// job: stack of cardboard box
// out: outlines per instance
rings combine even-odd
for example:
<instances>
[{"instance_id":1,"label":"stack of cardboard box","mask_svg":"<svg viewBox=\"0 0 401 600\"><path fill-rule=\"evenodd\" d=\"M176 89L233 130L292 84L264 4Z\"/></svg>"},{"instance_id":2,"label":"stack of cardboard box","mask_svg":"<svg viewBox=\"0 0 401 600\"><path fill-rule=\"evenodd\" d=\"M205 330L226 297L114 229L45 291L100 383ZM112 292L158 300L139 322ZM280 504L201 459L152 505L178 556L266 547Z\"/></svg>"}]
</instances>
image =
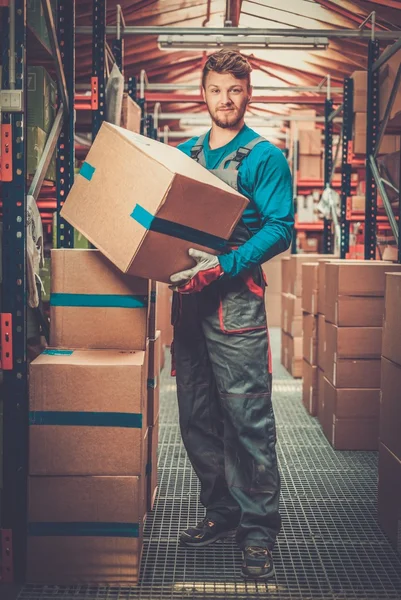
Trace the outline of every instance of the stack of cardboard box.
<instances>
[{"instance_id":1,"label":"stack of cardboard box","mask_svg":"<svg viewBox=\"0 0 401 600\"><path fill-rule=\"evenodd\" d=\"M383 330L383 337L381 371L380 435L379 458L378 516L380 524L395 548L401 553L401 453L401 328L400 309L401 287L401 274L386 274L385 309L385 314Z\"/></svg>"},{"instance_id":2,"label":"stack of cardboard box","mask_svg":"<svg viewBox=\"0 0 401 600\"><path fill-rule=\"evenodd\" d=\"M79 583L86 582L137 582L141 555L143 522L146 514L146 495L152 494L156 485L145 476L155 477L148 466L148 449L154 455L152 440L157 438L158 399L150 394L148 405L147 386L155 392L157 388L159 339L154 322L149 323L149 281L122 274L96 250L52 250L51 325L50 348L30 364L30 418L27 580L33 582ZM151 372L148 376L148 349L150 343ZM154 337L149 344L148 329Z\"/></svg>"},{"instance_id":3,"label":"stack of cardboard box","mask_svg":"<svg viewBox=\"0 0 401 600\"><path fill-rule=\"evenodd\" d=\"M303 327L303 362L302 366L303 386L303 403L307 411L313 416L318 415L318 368L317 364L318 344L318 320L317 311L318 283L318 269L319 263L303 263L302 268L302 307L303 315L302 319Z\"/></svg>"},{"instance_id":4,"label":"stack of cardboard box","mask_svg":"<svg viewBox=\"0 0 401 600\"><path fill-rule=\"evenodd\" d=\"M382 323L384 307L384 284L386 271L401 271L401 266L372 261L338 262L332 261L325 264L325 369L323 430L335 449L350 450L372 450L378 447L380 395L380 362L382 338Z\"/></svg>"},{"instance_id":5,"label":"stack of cardboard box","mask_svg":"<svg viewBox=\"0 0 401 600\"><path fill-rule=\"evenodd\" d=\"M320 423L323 428L324 416L324 379L325 357L325 319L324 315L325 305L325 268L327 260L318 260L317 281L317 317L318 321L317 328L318 332L317 353L317 361L318 371L317 375L318 381L318 402L317 413Z\"/></svg>"},{"instance_id":6,"label":"stack of cardboard box","mask_svg":"<svg viewBox=\"0 0 401 600\"><path fill-rule=\"evenodd\" d=\"M282 363L289 372L295 377L302 377L303 346L302 337L302 267L303 263L315 261L319 261L333 255L305 254L295 254L288 258L282 258L282 320L281 324L282 332Z\"/></svg>"},{"instance_id":7,"label":"stack of cardboard box","mask_svg":"<svg viewBox=\"0 0 401 600\"><path fill-rule=\"evenodd\" d=\"M322 134L320 129L315 129L315 124L313 123L313 127L309 129L302 129L298 131L299 151L299 179L315 179L319 180L323 178L322 165ZM313 204L313 197L311 197L312 206Z\"/></svg>"},{"instance_id":8,"label":"stack of cardboard box","mask_svg":"<svg viewBox=\"0 0 401 600\"><path fill-rule=\"evenodd\" d=\"M353 142L353 152L358 155L366 153L367 129L367 71L355 71L352 76L354 88L353 103L354 119ZM383 139L380 146L379 154L388 154L400 150L400 140L398 135L384 135ZM391 65L387 65L387 69L382 73L390 73ZM386 107L388 102L381 102L381 107ZM394 69L396 74L399 62L399 56L398 58L397 68ZM382 88L387 87L384 82ZM382 119L384 115L384 109L381 117ZM386 79L391 80L391 76Z\"/></svg>"},{"instance_id":9,"label":"stack of cardboard box","mask_svg":"<svg viewBox=\"0 0 401 600\"><path fill-rule=\"evenodd\" d=\"M268 323L269 327L280 327L281 325L282 304L281 300L282 288L282 267L281 262L284 257L290 255L290 249L283 254L278 255L264 264L262 266L267 285L265 297L265 303Z\"/></svg>"}]
</instances>

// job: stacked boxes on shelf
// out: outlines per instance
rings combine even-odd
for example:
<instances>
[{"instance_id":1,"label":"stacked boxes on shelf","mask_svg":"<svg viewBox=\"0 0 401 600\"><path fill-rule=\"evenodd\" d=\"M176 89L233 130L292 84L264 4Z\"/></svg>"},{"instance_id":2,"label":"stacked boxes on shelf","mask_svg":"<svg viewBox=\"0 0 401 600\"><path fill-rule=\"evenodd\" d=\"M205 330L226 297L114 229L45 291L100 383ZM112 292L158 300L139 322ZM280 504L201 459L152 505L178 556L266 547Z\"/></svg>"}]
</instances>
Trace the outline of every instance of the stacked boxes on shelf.
<instances>
[{"instance_id":1,"label":"stacked boxes on shelf","mask_svg":"<svg viewBox=\"0 0 401 600\"><path fill-rule=\"evenodd\" d=\"M346 450L373 450L378 448L380 396L380 362L382 339L382 325L384 306L385 271L401 271L401 266L377 261L337 262L333 261L325 264L325 366L323 430L335 449Z\"/></svg>"},{"instance_id":2,"label":"stacked boxes on shelf","mask_svg":"<svg viewBox=\"0 0 401 600\"><path fill-rule=\"evenodd\" d=\"M318 402L317 413L320 424L324 427L324 379L325 357L325 318L324 314L325 306L325 267L327 261L321 259L318 263L317 278L317 315L318 321L317 325L318 337L317 347L318 385Z\"/></svg>"},{"instance_id":3,"label":"stacked boxes on shelf","mask_svg":"<svg viewBox=\"0 0 401 600\"><path fill-rule=\"evenodd\" d=\"M303 263L302 268L302 310L303 314L302 318L303 328L303 362L302 366L303 384L303 403L307 411L313 416L318 415L318 368L317 364L318 346L318 320L317 311L318 283L318 269L319 263Z\"/></svg>"},{"instance_id":4,"label":"stacked boxes on shelf","mask_svg":"<svg viewBox=\"0 0 401 600\"><path fill-rule=\"evenodd\" d=\"M282 363L289 372L295 377L302 377L303 346L302 337L302 267L303 263L317 261L328 256L332 257L332 255L306 254L297 254L287 258L282 258L282 320L281 324L282 328Z\"/></svg>"},{"instance_id":5,"label":"stacked boxes on shelf","mask_svg":"<svg viewBox=\"0 0 401 600\"><path fill-rule=\"evenodd\" d=\"M143 523L146 513L146 476L149 444L147 384L148 378L148 330L155 329L154 323L149 324L149 281L122 274L96 250L52 250L51 327L51 347L30 364L30 380L29 486L27 580L33 582L80 583L97 582L134 583L138 581L142 542ZM157 408L153 405L152 428L157 424ZM159 365L154 365L151 376L155 377ZM155 337L152 350L158 345Z\"/></svg>"},{"instance_id":6,"label":"stacked boxes on shelf","mask_svg":"<svg viewBox=\"0 0 401 600\"><path fill-rule=\"evenodd\" d=\"M381 394L380 411L378 511L379 522L395 548L401 553L401 408L401 328L400 309L401 287L401 274L386 274L385 311L383 333L381 372Z\"/></svg>"},{"instance_id":7,"label":"stacked boxes on shelf","mask_svg":"<svg viewBox=\"0 0 401 600\"><path fill-rule=\"evenodd\" d=\"M314 179L319 180L323 178L322 165L322 133L320 129L314 129L315 125L313 122L313 129L303 129L298 132L299 150L299 175L300 179Z\"/></svg>"}]
</instances>

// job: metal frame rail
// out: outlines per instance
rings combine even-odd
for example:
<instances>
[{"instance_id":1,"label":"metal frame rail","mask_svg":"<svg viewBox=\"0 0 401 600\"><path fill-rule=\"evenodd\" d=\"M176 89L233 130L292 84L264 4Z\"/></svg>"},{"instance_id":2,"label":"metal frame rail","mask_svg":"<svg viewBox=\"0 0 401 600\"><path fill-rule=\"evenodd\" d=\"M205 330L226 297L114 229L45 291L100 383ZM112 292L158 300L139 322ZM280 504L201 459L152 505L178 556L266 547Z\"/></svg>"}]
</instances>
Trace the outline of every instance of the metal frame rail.
<instances>
[{"instance_id":1,"label":"metal frame rail","mask_svg":"<svg viewBox=\"0 0 401 600\"><path fill-rule=\"evenodd\" d=\"M401 262L401 200L400 195L401 183L398 191L399 199L399 205L398 224L389 200L385 185L385 181L380 175L376 159L384 135L388 124L391 112L401 81L401 64L398 70L384 115L382 123L380 125L379 116L380 101L379 92L379 68L388 61L401 47L401 39L386 49L379 58L379 41L374 38L369 41L368 63L367 110L367 137L366 160L366 213L365 236L365 259L374 259L376 255L377 189L382 197L384 207L398 248L398 262Z\"/></svg>"},{"instance_id":2,"label":"metal frame rail","mask_svg":"<svg viewBox=\"0 0 401 600\"><path fill-rule=\"evenodd\" d=\"M72 185L74 174L74 63L75 3L68 0L58 0L56 24L53 18L50 0L41 0L48 29L52 54L56 68L59 104L58 111L37 170L28 191L26 178L27 76L26 45L27 39L27 0L15 0L14 4L2 9L4 21L3 51L3 88L21 91L21 105L16 111L2 112L2 125L11 125L12 134L7 151L10 155L7 166L8 173L2 172L3 222L3 275L2 296L3 310L7 315L7 319L1 318L2 366L4 370L3 447L3 485L0 539L2 560L0 567L0 582L24 581L26 565L28 446L28 434L29 412L27 370L27 331L26 228L27 198L37 199L54 151L57 145L57 204L60 209ZM63 222L58 221L58 247L70 247L72 243L72 229ZM15 50L15 78L10 76L14 46ZM6 340L11 350L6 358L4 344ZM11 326L7 332L3 330L5 325Z\"/></svg>"},{"instance_id":3,"label":"metal frame rail","mask_svg":"<svg viewBox=\"0 0 401 600\"><path fill-rule=\"evenodd\" d=\"M352 158L353 154L352 132L353 118L353 78L344 78L344 85L343 110L342 149L342 167L341 171L342 175L341 194L341 214L340 225L341 229L340 252L340 258L345 259L349 249L349 241L350 225L347 219L347 200L351 193Z\"/></svg>"},{"instance_id":4,"label":"metal frame rail","mask_svg":"<svg viewBox=\"0 0 401 600\"><path fill-rule=\"evenodd\" d=\"M333 167L333 121L330 117L333 111L333 100L328 97L325 101L325 136L324 145L325 149L324 154L324 187L326 188L330 186L332 177ZM331 224L331 220L327 218L324 218L323 233L323 254L329 254L333 252L332 244L333 245Z\"/></svg>"}]
</instances>

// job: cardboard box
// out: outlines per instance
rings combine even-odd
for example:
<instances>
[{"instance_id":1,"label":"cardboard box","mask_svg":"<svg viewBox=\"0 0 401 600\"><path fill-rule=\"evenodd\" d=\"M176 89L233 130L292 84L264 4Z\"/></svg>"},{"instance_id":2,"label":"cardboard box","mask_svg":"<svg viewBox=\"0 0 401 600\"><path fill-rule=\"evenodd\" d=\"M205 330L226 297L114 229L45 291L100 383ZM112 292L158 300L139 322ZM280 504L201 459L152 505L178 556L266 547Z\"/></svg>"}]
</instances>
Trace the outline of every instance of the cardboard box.
<instances>
[{"instance_id":1,"label":"cardboard box","mask_svg":"<svg viewBox=\"0 0 401 600\"><path fill-rule=\"evenodd\" d=\"M331 276L326 275L325 296L325 302L328 302L332 297L346 296L383 297L385 290L385 280L387 272L401 272L401 265L396 265L390 262L376 261L337 261L326 262L326 270Z\"/></svg>"},{"instance_id":2,"label":"cardboard box","mask_svg":"<svg viewBox=\"0 0 401 600\"><path fill-rule=\"evenodd\" d=\"M325 317L326 321L342 327L382 327L383 323L384 305L384 298L378 297L343 296L335 297L330 296L326 293Z\"/></svg>"},{"instance_id":3,"label":"cardboard box","mask_svg":"<svg viewBox=\"0 0 401 600\"><path fill-rule=\"evenodd\" d=\"M366 206L366 196L364 195L354 195L352 196L351 197L351 209L354 211L363 211L364 213Z\"/></svg>"},{"instance_id":4,"label":"cardboard box","mask_svg":"<svg viewBox=\"0 0 401 600\"><path fill-rule=\"evenodd\" d=\"M326 321L326 359L328 355L330 361L332 355L335 360L342 358L371 359L380 358L381 354L382 340L382 328L378 327L339 327Z\"/></svg>"},{"instance_id":5,"label":"cardboard box","mask_svg":"<svg viewBox=\"0 0 401 600\"><path fill-rule=\"evenodd\" d=\"M294 337L288 336L287 346L288 354L288 365L287 369L291 374L295 378L302 378L302 337Z\"/></svg>"},{"instance_id":6,"label":"cardboard box","mask_svg":"<svg viewBox=\"0 0 401 600\"><path fill-rule=\"evenodd\" d=\"M288 337L289 337L282 329L281 331L281 341L280 350L281 348L280 360L281 364L287 369L287 365L286 363L288 356L288 350L286 350L288 342Z\"/></svg>"},{"instance_id":7,"label":"cardboard box","mask_svg":"<svg viewBox=\"0 0 401 600\"><path fill-rule=\"evenodd\" d=\"M265 305L267 316L267 320L269 327L281 327L282 311L282 297L281 293L271 293L269 290L265 295Z\"/></svg>"},{"instance_id":8,"label":"cardboard box","mask_svg":"<svg viewBox=\"0 0 401 600\"><path fill-rule=\"evenodd\" d=\"M367 130L367 113L360 112L354 115L353 145L353 150L354 154L366 154ZM400 150L400 140L398 135L384 135L379 150L378 154L389 154Z\"/></svg>"},{"instance_id":9,"label":"cardboard box","mask_svg":"<svg viewBox=\"0 0 401 600\"><path fill-rule=\"evenodd\" d=\"M326 346L325 367L325 377L335 386L339 388L380 388L381 361L378 359L340 359L334 360L334 355L328 354Z\"/></svg>"},{"instance_id":10,"label":"cardboard box","mask_svg":"<svg viewBox=\"0 0 401 600\"><path fill-rule=\"evenodd\" d=\"M124 275L96 250L59 249L51 251L52 271L50 308L51 322L50 346L66 348L105 348L126 350L137 349L144 350L146 346L149 292L149 280Z\"/></svg>"},{"instance_id":11,"label":"cardboard box","mask_svg":"<svg viewBox=\"0 0 401 600\"><path fill-rule=\"evenodd\" d=\"M319 246L319 239L312 234L307 236L306 237L306 233L304 237L297 235L297 248L304 253L311 253L313 254L318 252ZM317 221L316 217L316 213L314 213L314 221Z\"/></svg>"},{"instance_id":12,"label":"cardboard box","mask_svg":"<svg viewBox=\"0 0 401 600\"><path fill-rule=\"evenodd\" d=\"M155 425L149 428L148 452L147 475L147 511L153 511L158 485L158 466L157 459L159 435L159 422L156 421Z\"/></svg>"},{"instance_id":13,"label":"cardboard box","mask_svg":"<svg viewBox=\"0 0 401 600\"><path fill-rule=\"evenodd\" d=\"M79 230L108 258L124 273L169 283L171 274L192 267L194 263L187 250L192 247L216 254L224 251L238 221L248 203L247 199L189 157L175 148L108 123L104 121L90 149L82 169L75 181L61 212L62 217Z\"/></svg>"},{"instance_id":14,"label":"cardboard box","mask_svg":"<svg viewBox=\"0 0 401 600\"><path fill-rule=\"evenodd\" d=\"M401 366L394 363L386 358L382 357L381 368L381 392L380 415L380 441L401 461Z\"/></svg>"},{"instance_id":15,"label":"cardboard box","mask_svg":"<svg viewBox=\"0 0 401 600\"><path fill-rule=\"evenodd\" d=\"M318 340L317 353L318 351L317 359L317 363L319 368L324 372L325 366L325 352L326 348L325 327L326 329L325 322L325 316L319 313L318 318Z\"/></svg>"},{"instance_id":16,"label":"cardboard box","mask_svg":"<svg viewBox=\"0 0 401 600\"><path fill-rule=\"evenodd\" d=\"M27 115L27 125L30 127L38 127L44 131L47 136L49 134L56 115L56 93L57 87L47 71L41 66L36 66L28 65L27 70L27 97L29 108Z\"/></svg>"},{"instance_id":17,"label":"cardboard box","mask_svg":"<svg viewBox=\"0 0 401 600\"><path fill-rule=\"evenodd\" d=\"M383 326L383 343L382 354L388 359L400 365L401 365L401 328L400 309L401 287L401 274L386 274L385 299L385 310Z\"/></svg>"},{"instance_id":18,"label":"cardboard box","mask_svg":"<svg viewBox=\"0 0 401 600\"><path fill-rule=\"evenodd\" d=\"M293 137L295 133L305 130L314 130L316 127L316 110L312 109L290 109L289 114L300 119L298 120L290 120L290 129L291 137ZM308 119L310 120L302 120L302 118Z\"/></svg>"},{"instance_id":19,"label":"cardboard box","mask_svg":"<svg viewBox=\"0 0 401 600\"><path fill-rule=\"evenodd\" d=\"M29 474L34 475L141 475L143 467L144 438L147 430L146 383L147 375L147 365L144 351L125 352L114 350L68 351L47 349L30 364L29 391L30 395L29 434Z\"/></svg>"},{"instance_id":20,"label":"cardboard box","mask_svg":"<svg viewBox=\"0 0 401 600\"><path fill-rule=\"evenodd\" d=\"M312 179L319 180L322 178L322 160L321 156L301 154L299 156L298 171L299 175L298 176L300 180Z\"/></svg>"},{"instance_id":21,"label":"cardboard box","mask_svg":"<svg viewBox=\"0 0 401 600\"><path fill-rule=\"evenodd\" d=\"M320 129L315 129L303 130L301 129L298 134L299 146L299 153L302 155L315 155L320 157L322 153L322 133Z\"/></svg>"},{"instance_id":22,"label":"cardboard box","mask_svg":"<svg viewBox=\"0 0 401 600\"><path fill-rule=\"evenodd\" d=\"M162 346L167 347L171 346L173 338L173 330L171 314L172 312L172 300L173 294L168 285L160 283L158 286L158 298L157 302L158 306L157 311L157 329L161 331L162 340Z\"/></svg>"},{"instance_id":23,"label":"cardboard box","mask_svg":"<svg viewBox=\"0 0 401 600\"><path fill-rule=\"evenodd\" d=\"M148 336L151 340L155 339L157 330L158 314L157 316L159 305L158 299L159 289L159 284L151 279L150 284L150 300L149 304L148 327Z\"/></svg>"},{"instance_id":24,"label":"cardboard box","mask_svg":"<svg viewBox=\"0 0 401 600\"><path fill-rule=\"evenodd\" d=\"M367 113L367 71L356 71L350 76L353 80L353 111L360 113Z\"/></svg>"},{"instance_id":25,"label":"cardboard box","mask_svg":"<svg viewBox=\"0 0 401 600\"><path fill-rule=\"evenodd\" d=\"M302 263L302 310L310 314L317 314L318 277L318 262L311 263Z\"/></svg>"},{"instance_id":26,"label":"cardboard box","mask_svg":"<svg viewBox=\"0 0 401 600\"><path fill-rule=\"evenodd\" d=\"M323 411L324 405L324 371L318 367L318 407L317 411L318 411L317 415L320 423L322 424Z\"/></svg>"},{"instance_id":27,"label":"cardboard box","mask_svg":"<svg viewBox=\"0 0 401 600\"><path fill-rule=\"evenodd\" d=\"M380 525L395 549L401 554L401 462L384 444L379 443L379 471L378 494L378 519Z\"/></svg>"},{"instance_id":28,"label":"cardboard box","mask_svg":"<svg viewBox=\"0 0 401 600\"><path fill-rule=\"evenodd\" d=\"M305 313L303 315L303 358L308 361L310 365L317 365L317 357L318 335L318 320L317 316Z\"/></svg>"},{"instance_id":29,"label":"cardboard box","mask_svg":"<svg viewBox=\"0 0 401 600\"><path fill-rule=\"evenodd\" d=\"M268 289L268 293L270 294L274 293L275 294L281 293L282 289L282 280L281 271L282 269L280 260L275 260L273 259L263 264L262 267L267 283Z\"/></svg>"},{"instance_id":30,"label":"cardboard box","mask_svg":"<svg viewBox=\"0 0 401 600\"><path fill-rule=\"evenodd\" d=\"M325 434L334 448L338 450L376 450L378 446L380 394L380 389L338 389L332 386L325 377L324 405L326 424ZM331 422L331 431L327 429L327 424Z\"/></svg>"},{"instance_id":31,"label":"cardboard box","mask_svg":"<svg viewBox=\"0 0 401 600\"><path fill-rule=\"evenodd\" d=\"M315 416L318 414L318 370L317 366L312 366L308 361L304 359L302 365L302 378L303 376L302 396L303 404L310 415Z\"/></svg>"},{"instance_id":32,"label":"cardboard box","mask_svg":"<svg viewBox=\"0 0 401 600\"><path fill-rule=\"evenodd\" d=\"M289 293L282 293L282 329L293 337L298 337L302 335L302 318L301 299Z\"/></svg>"},{"instance_id":33,"label":"cardboard box","mask_svg":"<svg viewBox=\"0 0 401 600\"><path fill-rule=\"evenodd\" d=\"M27 583L55 584L138 583L142 546L143 528L142 523L144 508L141 496L140 477L89 476L85 477L28 477L28 492Z\"/></svg>"},{"instance_id":34,"label":"cardboard box","mask_svg":"<svg viewBox=\"0 0 401 600\"><path fill-rule=\"evenodd\" d=\"M137 103L127 94L129 93L124 93L123 96L121 118L121 127L129 130L138 134L140 133L141 125L141 109Z\"/></svg>"},{"instance_id":35,"label":"cardboard box","mask_svg":"<svg viewBox=\"0 0 401 600\"><path fill-rule=\"evenodd\" d=\"M379 93L380 103L380 120L383 120L385 113L391 94L401 59L401 52L398 51L388 60L386 64L381 67L380 72L380 88ZM390 124L399 125L400 123L399 115L401 111L401 90L399 87L397 93L396 93L393 106L390 115Z\"/></svg>"},{"instance_id":36,"label":"cardboard box","mask_svg":"<svg viewBox=\"0 0 401 600\"><path fill-rule=\"evenodd\" d=\"M297 206L296 211L297 219L299 223L310 223L316 221L315 206L314 200L312 195L297 195ZM301 246L300 238L301 237L297 236L297 240Z\"/></svg>"},{"instance_id":37,"label":"cardboard box","mask_svg":"<svg viewBox=\"0 0 401 600\"><path fill-rule=\"evenodd\" d=\"M285 257L281 259L281 276L282 286L281 291L284 293L289 293L291 289L291 256Z\"/></svg>"},{"instance_id":38,"label":"cardboard box","mask_svg":"<svg viewBox=\"0 0 401 600\"><path fill-rule=\"evenodd\" d=\"M159 415L160 401L160 382L161 360L161 355L162 347L161 340L162 338L160 329L157 333L155 340L149 340L149 366L147 383L148 393L148 425L153 427Z\"/></svg>"},{"instance_id":39,"label":"cardboard box","mask_svg":"<svg viewBox=\"0 0 401 600\"><path fill-rule=\"evenodd\" d=\"M335 258L334 255L326 255L307 253L309 254L301 254L291 255L290 262L289 274L290 278L290 287L289 292L299 297L302 297L302 267L304 263L309 263L318 261L319 263L323 260L327 260Z\"/></svg>"}]
</instances>

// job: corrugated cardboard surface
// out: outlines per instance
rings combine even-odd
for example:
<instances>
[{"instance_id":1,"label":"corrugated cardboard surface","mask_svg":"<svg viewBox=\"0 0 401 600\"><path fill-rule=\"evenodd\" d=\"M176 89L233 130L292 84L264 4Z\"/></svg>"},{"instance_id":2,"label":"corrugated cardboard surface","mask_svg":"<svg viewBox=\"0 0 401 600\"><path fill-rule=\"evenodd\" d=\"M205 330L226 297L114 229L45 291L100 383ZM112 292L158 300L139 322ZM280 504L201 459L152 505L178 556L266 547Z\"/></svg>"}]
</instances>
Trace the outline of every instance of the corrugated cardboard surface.
<instances>
[{"instance_id":1,"label":"corrugated cardboard surface","mask_svg":"<svg viewBox=\"0 0 401 600\"><path fill-rule=\"evenodd\" d=\"M303 403L308 413L315 417L318 413L318 372L317 366L310 365L308 361L304 359L302 365L303 388L302 397Z\"/></svg>"},{"instance_id":2,"label":"corrugated cardboard surface","mask_svg":"<svg viewBox=\"0 0 401 600\"><path fill-rule=\"evenodd\" d=\"M332 297L335 298L342 295L347 296L368 296L383 297L385 292L385 277L387 272L401 272L401 265L397 265L380 261L333 261L326 264L326 290L325 303Z\"/></svg>"},{"instance_id":3,"label":"corrugated cardboard surface","mask_svg":"<svg viewBox=\"0 0 401 600\"><path fill-rule=\"evenodd\" d=\"M148 384L148 425L153 426L159 415L160 401L160 382L161 360L162 345L161 342L161 333L158 329L156 336L156 340L149 340L149 361Z\"/></svg>"},{"instance_id":4,"label":"corrugated cardboard surface","mask_svg":"<svg viewBox=\"0 0 401 600\"><path fill-rule=\"evenodd\" d=\"M373 451L378 449L378 420L374 419L340 419L334 418L332 426L332 435L331 442L334 449L339 450L348 450Z\"/></svg>"},{"instance_id":5,"label":"corrugated cardboard surface","mask_svg":"<svg viewBox=\"0 0 401 600\"><path fill-rule=\"evenodd\" d=\"M333 355L335 359L346 358L354 358L358 359L362 358L371 359L379 358L381 356L382 340L382 327L339 327L326 321L326 353Z\"/></svg>"},{"instance_id":6,"label":"corrugated cardboard surface","mask_svg":"<svg viewBox=\"0 0 401 600\"><path fill-rule=\"evenodd\" d=\"M147 330L148 306L141 308L129 308L98 306L55 306L51 304L51 327L50 346L64 348L106 348L126 350L137 349L145 350ZM51 283L51 294L73 294L72 299L66 302L76 301L79 305L79 294L84 299L91 295L99 298L99 304L108 303L101 299L101 295L113 296L117 302L128 296L149 296L149 282L144 279L124 275L97 250L60 249L52 250L51 259L52 278Z\"/></svg>"},{"instance_id":7,"label":"corrugated cardboard surface","mask_svg":"<svg viewBox=\"0 0 401 600\"><path fill-rule=\"evenodd\" d=\"M325 393L324 391L325 402L330 412L339 419L349 419L368 418L375 419L378 423L380 416L380 389L365 389L335 388L325 377Z\"/></svg>"},{"instance_id":8,"label":"corrugated cardboard surface","mask_svg":"<svg viewBox=\"0 0 401 600\"><path fill-rule=\"evenodd\" d=\"M394 455L401 461L401 367L383 357L381 365L381 399L380 422L380 441L387 446Z\"/></svg>"},{"instance_id":9,"label":"corrugated cardboard surface","mask_svg":"<svg viewBox=\"0 0 401 600\"><path fill-rule=\"evenodd\" d=\"M131 216L136 204L159 218L203 231L228 240L249 201L178 149L104 122L92 146L85 161L95 169L90 181L79 174L62 209L62 217L79 230L122 271L158 281L169 282L170 275L193 265L193 260L188 255L188 248L193 247L217 253L210 248L147 229Z\"/></svg>"},{"instance_id":10,"label":"corrugated cardboard surface","mask_svg":"<svg viewBox=\"0 0 401 600\"><path fill-rule=\"evenodd\" d=\"M281 263L281 259L273 259L263 264L262 266L267 282L267 289L269 294L276 293L274 294L281 293L282 283L282 276L281 272L282 270Z\"/></svg>"},{"instance_id":11,"label":"corrugated cardboard surface","mask_svg":"<svg viewBox=\"0 0 401 600\"><path fill-rule=\"evenodd\" d=\"M386 275L386 286L385 313L383 329L383 356L396 363L401 365L401 323L400 312L401 290L401 274Z\"/></svg>"},{"instance_id":12,"label":"corrugated cardboard surface","mask_svg":"<svg viewBox=\"0 0 401 600\"><path fill-rule=\"evenodd\" d=\"M287 351L288 357L287 362L288 366L286 367L294 378L302 378L302 337L293 337L288 334L287 347Z\"/></svg>"},{"instance_id":13,"label":"corrugated cardboard surface","mask_svg":"<svg viewBox=\"0 0 401 600\"><path fill-rule=\"evenodd\" d=\"M124 92L123 97L121 117L121 127L122 127L139 134L140 133L141 117L141 109L138 104L136 104L128 94Z\"/></svg>"},{"instance_id":14,"label":"corrugated cardboard surface","mask_svg":"<svg viewBox=\"0 0 401 600\"><path fill-rule=\"evenodd\" d=\"M302 335L302 316L301 299L289 293L284 293L282 296L282 329L294 337L298 337Z\"/></svg>"},{"instance_id":15,"label":"corrugated cardboard surface","mask_svg":"<svg viewBox=\"0 0 401 600\"><path fill-rule=\"evenodd\" d=\"M303 358L308 361L310 365L317 365L317 357L318 335L318 320L317 316L311 314L303 313Z\"/></svg>"},{"instance_id":16,"label":"corrugated cardboard surface","mask_svg":"<svg viewBox=\"0 0 401 600\"><path fill-rule=\"evenodd\" d=\"M334 258L333 255L316 254L310 253L303 254L291 255L290 264L290 293L302 298L302 269L303 263L309 263L317 261L320 262L322 259L327 260L331 258Z\"/></svg>"},{"instance_id":17,"label":"corrugated cardboard surface","mask_svg":"<svg viewBox=\"0 0 401 600\"><path fill-rule=\"evenodd\" d=\"M142 471L143 440L147 425L146 387L147 367L144 351L132 352L94 350L90 351L75 351L70 355L41 354L30 366L30 412L60 413L56 422L60 422L71 413L100 413L122 413L122 418L131 414L142 415L142 428L119 426L57 425L31 424L29 434L29 471L31 475L139 475ZM39 416L35 421L40 422Z\"/></svg>"},{"instance_id":18,"label":"corrugated cardboard surface","mask_svg":"<svg viewBox=\"0 0 401 600\"><path fill-rule=\"evenodd\" d=\"M300 154L321 156L323 143L322 142L322 134L320 129L309 130L300 130L298 134L299 146L299 152Z\"/></svg>"},{"instance_id":19,"label":"corrugated cardboard surface","mask_svg":"<svg viewBox=\"0 0 401 600\"><path fill-rule=\"evenodd\" d=\"M320 155L312 155L300 154L298 164L299 179L313 179L320 180L322 177L322 159Z\"/></svg>"},{"instance_id":20,"label":"corrugated cardboard surface","mask_svg":"<svg viewBox=\"0 0 401 600\"><path fill-rule=\"evenodd\" d=\"M65 535L36 535L28 534L27 559L27 582L67 584L77 583L138 583L142 543L142 523L144 510L140 490L140 477L30 477L28 481L28 522L31 528L34 524L51 525L55 527L59 524L65 529ZM139 537L68 535L69 525L88 523L98 525L124 524L138 525Z\"/></svg>"},{"instance_id":21,"label":"corrugated cardboard surface","mask_svg":"<svg viewBox=\"0 0 401 600\"><path fill-rule=\"evenodd\" d=\"M381 361L378 359L338 359L334 362L334 355L328 350L326 350L326 356L325 377L335 386L343 388L380 388L380 383Z\"/></svg>"},{"instance_id":22,"label":"corrugated cardboard surface","mask_svg":"<svg viewBox=\"0 0 401 600\"><path fill-rule=\"evenodd\" d=\"M379 445L379 473L378 496L378 517L380 525L390 540L394 548L401 554L401 463L385 445L381 443Z\"/></svg>"},{"instance_id":23,"label":"corrugated cardboard surface","mask_svg":"<svg viewBox=\"0 0 401 600\"><path fill-rule=\"evenodd\" d=\"M325 365L325 350L326 346L325 337L325 328L326 330L325 321L325 316L322 314L318 314L318 334L317 363L320 369L324 371Z\"/></svg>"},{"instance_id":24,"label":"corrugated cardboard surface","mask_svg":"<svg viewBox=\"0 0 401 600\"><path fill-rule=\"evenodd\" d=\"M350 76L353 80L354 85L353 92L353 112L367 112L367 71L356 71Z\"/></svg>"},{"instance_id":25,"label":"corrugated cardboard surface","mask_svg":"<svg viewBox=\"0 0 401 600\"><path fill-rule=\"evenodd\" d=\"M154 426L149 428L148 453L148 464L147 487L147 510L149 511L153 510L158 484L158 471L157 458L159 435L159 421L157 420Z\"/></svg>"},{"instance_id":26,"label":"corrugated cardboard surface","mask_svg":"<svg viewBox=\"0 0 401 600\"><path fill-rule=\"evenodd\" d=\"M382 327L383 323L384 307L384 298L380 297L342 296L326 298L325 313L326 321L339 326L369 327Z\"/></svg>"},{"instance_id":27,"label":"corrugated cardboard surface","mask_svg":"<svg viewBox=\"0 0 401 600\"><path fill-rule=\"evenodd\" d=\"M318 368L318 415L319 421L322 425L323 410L324 406L324 372L322 369Z\"/></svg>"},{"instance_id":28,"label":"corrugated cardboard surface","mask_svg":"<svg viewBox=\"0 0 401 600\"><path fill-rule=\"evenodd\" d=\"M353 144L353 152L356 154L366 154L367 114L366 112L359 112L354 114ZM386 154L398 151L400 148L400 143L399 136L395 135L384 135L379 150L379 154Z\"/></svg>"},{"instance_id":29,"label":"corrugated cardboard surface","mask_svg":"<svg viewBox=\"0 0 401 600\"><path fill-rule=\"evenodd\" d=\"M291 281L291 257L285 257L281 259L281 271L282 293L289 293L291 286L290 279Z\"/></svg>"},{"instance_id":30,"label":"corrugated cardboard surface","mask_svg":"<svg viewBox=\"0 0 401 600\"><path fill-rule=\"evenodd\" d=\"M281 327L282 311L282 297L281 293L271 293L268 288L265 294L265 306L267 314L267 320L269 327Z\"/></svg>"},{"instance_id":31,"label":"corrugated cardboard surface","mask_svg":"<svg viewBox=\"0 0 401 600\"><path fill-rule=\"evenodd\" d=\"M162 340L162 346L171 346L173 335L173 328L171 322L172 300L173 293L165 283L158 283L157 308L157 320L156 325L157 329L161 331Z\"/></svg>"},{"instance_id":32,"label":"corrugated cardboard surface","mask_svg":"<svg viewBox=\"0 0 401 600\"><path fill-rule=\"evenodd\" d=\"M318 283L318 267L319 263L303 263L302 268L302 310L311 314L317 314L317 305Z\"/></svg>"}]
</instances>

